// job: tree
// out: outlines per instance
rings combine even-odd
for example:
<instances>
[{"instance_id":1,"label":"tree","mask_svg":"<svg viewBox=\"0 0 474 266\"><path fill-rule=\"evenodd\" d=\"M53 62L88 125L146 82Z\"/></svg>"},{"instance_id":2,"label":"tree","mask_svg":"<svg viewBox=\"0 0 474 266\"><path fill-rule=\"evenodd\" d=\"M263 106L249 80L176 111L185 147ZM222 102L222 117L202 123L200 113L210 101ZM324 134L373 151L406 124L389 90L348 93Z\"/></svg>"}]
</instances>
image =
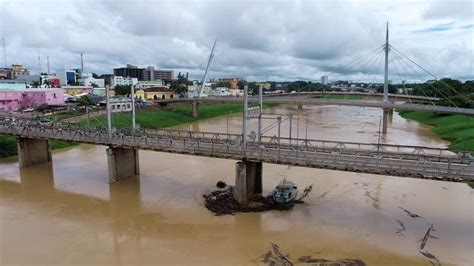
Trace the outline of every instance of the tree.
<instances>
[{"instance_id":1,"label":"tree","mask_svg":"<svg viewBox=\"0 0 474 266\"><path fill-rule=\"evenodd\" d=\"M219 81L217 84L218 87L222 87L231 88L231 83L227 81Z\"/></svg>"},{"instance_id":2,"label":"tree","mask_svg":"<svg viewBox=\"0 0 474 266\"><path fill-rule=\"evenodd\" d=\"M183 96L188 92L187 81L186 76L180 73L178 73L177 79L171 82L170 88L174 93L178 95Z\"/></svg>"},{"instance_id":3,"label":"tree","mask_svg":"<svg viewBox=\"0 0 474 266\"><path fill-rule=\"evenodd\" d=\"M237 85L240 90L244 90L244 88L247 84L247 82L243 80L240 80Z\"/></svg>"},{"instance_id":4,"label":"tree","mask_svg":"<svg viewBox=\"0 0 474 266\"><path fill-rule=\"evenodd\" d=\"M77 102L79 106L89 106L93 104L91 98L89 96L85 95L86 96L83 96L77 99Z\"/></svg>"},{"instance_id":5,"label":"tree","mask_svg":"<svg viewBox=\"0 0 474 266\"><path fill-rule=\"evenodd\" d=\"M38 88L40 84L40 82L36 80L32 82L33 89L34 88Z\"/></svg>"},{"instance_id":6,"label":"tree","mask_svg":"<svg viewBox=\"0 0 474 266\"><path fill-rule=\"evenodd\" d=\"M96 79L100 78L100 76L95 73L92 73L92 77Z\"/></svg>"},{"instance_id":7,"label":"tree","mask_svg":"<svg viewBox=\"0 0 474 266\"><path fill-rule=\"evenodd\" d=\"M258 95L259 93L259 88L256 84L255 82L250 82L249 84L248 82L248 86L249 94L252 95Z\"/></svg>"},{"instance_id":8,"label":"tree","mask_svg":"<svg viewBox=\"0 0 474 266\"><path fill-rule=\"evenodd\" d=\"M118 95L130 95L131 91L131 85L116 85L115 88L115 94Z\"/></svg>"}]
</instances>

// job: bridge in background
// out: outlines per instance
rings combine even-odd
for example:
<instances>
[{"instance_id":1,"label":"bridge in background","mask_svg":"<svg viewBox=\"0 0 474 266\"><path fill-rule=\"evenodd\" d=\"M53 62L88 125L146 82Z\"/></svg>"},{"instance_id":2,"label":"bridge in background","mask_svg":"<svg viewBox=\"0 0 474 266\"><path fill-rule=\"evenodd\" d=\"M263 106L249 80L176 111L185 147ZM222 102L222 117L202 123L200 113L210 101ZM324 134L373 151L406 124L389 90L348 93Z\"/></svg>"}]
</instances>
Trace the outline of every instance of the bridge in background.
<instances>
[{"instance_id":1,"label":"bridge in background","mask_svg":"<svg viewBox=\"0 0 474 266\"><path fill-rule=\"evenodd\" d=\"M351 106L377 108L388 110L393 110L394 109L411 111L430 112L450 114L455 114L474 115L474 109L443 106L422 104L406 102L390 101L385 102L381 101L371 100L332 99L320 98L314 98L302 95L298 96L287 95L285 96L268 96L264 97L266 103L294 104L299 106L306 105L328 105ZM243 98L233 97L217 97L213 98L209 97L207 98L198 98L200 99L187 98L163 100L159 101L159 104L188 103L194 103L197 101L204 103L241 103ZM249 102L254 103L258 103L258 97L249 97ZM416 102L414 99L412 102Z\"/></svg>"},{"instance_id":2,"label":"bridge in background","mask_svg":"<svg viewBox=\"0 0 474 266\"><path fill-rule=\"evenodd\" d=\"M0 133L17 136L19 160L20 168L52 161L49 142L50 139L64 140L108 146L107 153L110 182L115 182L123 178L139 174L139 149L144 150L238 160L236 167L236 182L237 200L246 205L250 196L262 192L262 162L269 163L345 171L451 181L474 181L474 160L465 154L455 154L446 149L412 146L329 141L310 139L296 139L262 136L261 142L255 139L244 141L242 135L210 132L196 132L173 130L145 130L133 133L124 129L116 131L110 135L107 130L83 128L70 124L66 125L57 123L42 124L36 121L26 120L9 121L5 119L0 119Z\"/></svg>"}]
</instances>

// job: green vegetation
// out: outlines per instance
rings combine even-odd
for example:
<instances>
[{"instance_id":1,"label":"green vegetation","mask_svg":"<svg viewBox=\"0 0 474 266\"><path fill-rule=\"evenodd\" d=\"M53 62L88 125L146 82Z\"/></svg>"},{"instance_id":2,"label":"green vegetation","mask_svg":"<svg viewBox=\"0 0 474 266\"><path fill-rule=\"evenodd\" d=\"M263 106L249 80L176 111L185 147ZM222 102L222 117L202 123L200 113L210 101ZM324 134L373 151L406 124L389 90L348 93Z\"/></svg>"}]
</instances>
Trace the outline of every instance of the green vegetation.
<instances>
[{"instance_id":1,"label":"green vegetation","mask_svg":"<svg viewBox=\"0 0 474 266\"><path fill-rule=\"evenodd\" d=\"M200 105L199 109L199 118L192 118L192 106L181 106L174 108L169 108L158 110L138 112L136 115L136 123L140 125L143 128L164 128L176 126L185 123L189 123L197 121L216 117L226 115L230 113L238 113L243 111L243 106L239 103L233 104ZM131 124L131 113L126 113L124 114L115 114L113 120L115 127L120 128L130 128ZM90 122L92 126L101 126L101 123L106 126L106 117L102 117L97 120L91 120ZM264 108L275 107L278 104L264 104ZM80 122L85 126L86 121Z\"/></svg>"},{"instance_id":2,"label":"green vegetation","mask_svg":"<svg viewBox=\"0 0 474 266\"><path fill-rule=\"evenodd\" d=\"M464 150L469 151L474 155L474 116L458 115L442 115L431 113L404 111L399 111L400 115L405 118L415 120L422 123L434 126L435 127L431 130L443 139L451 141L449 148L454 151Z\"/></svg>"},{"instance_id":3,"label":"green vegetation","mask_svg":"<svg viewBox=\"0 0 474 266\"><path fill-rule=\"evenodd\" d=\"M10 156L17 155L17 151L16 136L8 135L1 135L0 133L0 158L8 157ZM52 149L56 149L65 148L71 146L78 144L77 143L70 141L57 140L53 140L52 139L51 144Z\"/></svg>"},{"instance_id":4,"label":"green vegetation","mask_svg":"<svg viewBox=\"0 0 474 266\"><path fill-rule=\"evenodd\" d=\"M322 98L327 99L341 99L354 100L358 100L362 99L362 96L358 95L327 95L322 97Z\"/></svg>"},{"instance_id":5,"label":"green vegetation","mask_svg":"<svg viewBox=\"0 0 474 266\"><path fill-rule=\"evenodd\" d=\"M470 187L474 189L474 181L467 181L467 183Z\"/></svg>"},{"instance_id":6,"label":"green vegetation","mask_svg":"<svg viewBox=\"0 0 474 266\"><path fill-rule=\"evenodd\" d=\"M448 149L455 151L470 151L473 156L474 154L474 116L458 115L442 115L431 113L406 111L399 111L400 115L405 118L415 120L421 123L434 126L431 130L443 139L451 141ZM467 184L474 189L474 181L468 181Z\"/></svg>"},{"instance_id":7,"label":"green vegetation","mask_svg":"<svg viewBox=\"0 0 474 266\"><path fill-rule=\"evenodd\" d=\"M17 154L16 138L15 136L7 135L0 135L0 158L12 156Z\"/></svg>"},{"instance_id":8,"label":"green vegetation","mask_svg":"<svg viewBox=\"0 0 474 266\"><path fill-rule=\"evenodd\" d=\"M136 118L136 122L143 128L163 128L175 126L180 124L193 122L197 121L226 115L230 113L238 113L243 111L243 106L239 103L233 104L225 104L201 105L199 109L199 118L192 118L192 106L181 106L174 108L169 108L158 110L149 110L137 113ZM0 135L0 158L16 155L17 154L16 137L8 135ZM130 128L131 124L131 116L130 112L125 114L117 114L114 118L115 127L123 127ZM69 141L55 140L51 141L52 149L58 149L76 145L77 143ZM98 121L94 119L90 120L91 126L101 126L101 123L106 126L106 117L101 117ZM264 104L264 108L274 107L278 104ZM74 114L65 112L61 114L65 117L67 117ZM85 125L87 121L81 121L81 125Z\"/></svg>"}]
</instances>

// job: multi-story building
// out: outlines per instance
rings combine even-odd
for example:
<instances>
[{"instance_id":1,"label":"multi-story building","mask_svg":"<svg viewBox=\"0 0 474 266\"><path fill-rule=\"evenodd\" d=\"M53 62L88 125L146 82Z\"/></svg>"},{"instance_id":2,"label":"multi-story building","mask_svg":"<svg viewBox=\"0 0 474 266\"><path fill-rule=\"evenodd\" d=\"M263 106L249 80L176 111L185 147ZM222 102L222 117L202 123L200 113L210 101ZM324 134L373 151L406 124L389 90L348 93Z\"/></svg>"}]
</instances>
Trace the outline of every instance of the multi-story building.
<instances>
[{"instance_id":1,"label":"multi-story building","mask_svg":"<svg viewBox=\"0 0 474 266\"><path fill-rule=\"evenodd\" d=\"M163 86L165 85L163 81L164 80L157 80L153 81L141 81L139 82L140 88L145 88L156 87Z\"/></svg>"},{"instance_id":2,"label":"multi-story building","mask_svg":"<svg viewBox=\"0 0 474 266\"><path fill-rule=\"evenodd\" d=\"M71 84L76 82L77 81L76 76L76 71L73 69L63 69L65 70L58 71L57 76L59 77L61 85L71 85Z\"/></svg>"},{"instance_id":3,"label":"multi-story building","mask_svg":"<svg viewBox=\"0 0 474 266\"><path fill-rule=\"evenodd\" d=\"M160 70L156 69L152 66L150 66L145 69L144 80L149 81L154 81L161 80L165 81L170 82L174 79L174 71L172 70Z\"/></svg>"},{"instance_id":4,"label":"multi-story building","mask_svg":"<svg viewBox=\"0 0 474 266\"><path fill-rule=\"evenodd\" d=\"M23 67L23 65L17 64L12 64L11 66L11 70L10 79L14 79L18 76L23 75L28 75L30 74L29 70Z\"/></svg>"},{"instance_id":5,"label":"multi-story building","mask_svg":"<svg viewBox=\"0 0 474 266\"><path fill-rule=\"evenodd\" d=\"M128 63L126 67L119 68L115 68L114 71L114 75L117 76L126 77L135 78L139 80L145 80L145 69L143 68L138 68L137 66L129 64Z\"/></svg>"},{"instance_id":6,"label":"multi-story building","mask_svg":"<svg viewBox=\"0 0 474 266\"><path fill-rule=\"evenodd\" d=\"M82 85L86 86L99 87L105 87L105 83L104 79L97 79L92 77L89 77L78 80L82 83Z\"/></svg>"},{"instance_id":7,"label":"multi-story building","mask_svg":"<svg viewBox=\"0 0 474 266\"><path fill-rule=\"evenodd\" d=\"M130 85L134 86L139 82L137 78L128 77L118 76L113 76L112 80L110 85L112 88L118 85L121 86L125 85L126 86L130 86Z\"/></svg>"},{"instance_id":8,"label":"multi-story building","mask_svg":"<svg viewBox=\"0 0 474 266\"><path fill-rule=\"evenodd\" d=\"M326 85L328 84L328 76L321 76L321 84Z\"/></svg>"},{"instance_id":9,"label":"multi-story building","mask_svg":"<svg viewBox=\"0 0 474 266\"><path fill-rule=\"evenodd\" d=\"M0 80L3 79L9 79L11 70L10 68L0 68Z\"/></svg>"},{"instance_id":10,"label":"multi-story building","mask_svg":"<svg viewBox=\"0 0 474 266\"><path fill-rule=\"evenodd\" d=\"M241 81L245 82L246 80L242 78L222 78L218 80L221 82L228 82L231 86L230 90L237 91L239 89L238 85Z\"/></svg>"},{"instance_id":11,"label":"multi-story building","mask_svg":"<svg viewBox=\"0 0 474 266\"><path fill-rule=\"evenodd\" d=\"M140 99L152 100L156 100L171 99L176 98L176 94L167 87L163 86L157 86L159 87L154 87L138 90L135 92L135 96Z\"/></svg>"}]
</instances>

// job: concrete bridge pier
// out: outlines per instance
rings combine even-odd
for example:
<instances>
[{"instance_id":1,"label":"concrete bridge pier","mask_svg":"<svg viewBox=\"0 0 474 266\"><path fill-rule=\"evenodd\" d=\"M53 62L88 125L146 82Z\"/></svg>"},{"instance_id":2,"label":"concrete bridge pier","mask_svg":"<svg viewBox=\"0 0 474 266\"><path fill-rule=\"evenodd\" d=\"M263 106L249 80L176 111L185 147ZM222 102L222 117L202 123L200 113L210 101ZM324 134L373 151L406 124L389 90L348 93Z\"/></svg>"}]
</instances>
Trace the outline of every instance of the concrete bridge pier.
<instances>
[{"instance_id":1,"label":"concrete bridge pier","mask_svg":"<svg viewBox=\"0 0 474 266\"><path fill-rule=\"evenodd\" d=\"M192 114L193 118L198 118L199 114L199 110L200 102L198 101L193 101L192 106Z\"/></svg>"},{"instance_id":2,"label":"concrete bridge pier","mask_svg":"<svg viewBox=\"0 0 474 266\"><path fill-rule=\"evenodd\" d=\"M243 160L236 163L235 190L235 197L237 201L240 205L248 205L250 198L255 195L261 194L263 189L262 178L262 162L259 162Z\"/></svg>"},{"instance_id":3,"label":"concrete bridge pier","mask_svg":"<svg viewBox=\"0 0 474 266\"><path fill-rule=\"evenodd\" d=\"M392 121L393 117L393 109L383 109L382 127L382 132L383 134L387 134L388 132L388 124L389 120Z\"/></svg>"},{"instance_id":4,"label":"concrete bridge pier","mask_svg":"<svg viewBox=\"0 0 474 266\"><path fill-rule=\"evenodd\" d=\"M109 147L107 150L109 182L112 183L119 181L119 180L139 174L139 154L138 149L118 148L113 147Z\"/></svg>"},{"instance_id":5,"label":"concrete bridge pier","mask_svg":"<svg viewBox=\"0 0 474 266\"><path fill-rule=\"evenodd\" d=\"M51 147L47 139L40 139L26 138L18 137L17 140L18 157L19 163L19 167L23 168L35 165L51 162L52 160L51 151Z\"/></svg>"}]
</instances>

